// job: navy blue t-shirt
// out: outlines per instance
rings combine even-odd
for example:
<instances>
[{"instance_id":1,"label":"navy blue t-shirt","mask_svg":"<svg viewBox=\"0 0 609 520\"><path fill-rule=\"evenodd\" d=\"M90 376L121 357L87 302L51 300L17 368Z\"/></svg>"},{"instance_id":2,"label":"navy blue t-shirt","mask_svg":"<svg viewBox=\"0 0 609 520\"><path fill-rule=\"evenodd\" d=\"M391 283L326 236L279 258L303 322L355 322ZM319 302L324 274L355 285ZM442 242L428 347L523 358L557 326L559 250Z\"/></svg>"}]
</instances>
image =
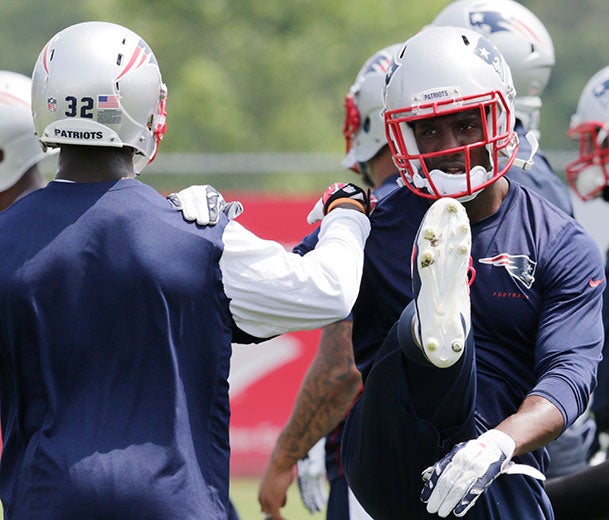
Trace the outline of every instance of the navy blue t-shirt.
<instances>
[{"instance_id":1,"label":"navy blue t-shirt","mask_svg":"<svg viewBox=\"0 0 609 520\"><path fill-rule=\"evenodd\" d=\"M553 170L548 160L540 149L534 156L534 164L530 170L524 170L519 167L511 167L506 174L507 179L513 180L526 187L531 189L564 211L570 216L574 215L568 187L556 174ZM525 136L526 132L521 122L516 120L515 130L519 138L519 144L518 157L527 160L531 151L531 147Z\"/></svg>"},{"instance_id":2,"label":"navy blue t-shirt","mask_svg":"<svg viewBox=\"0 0 609 520\"><path fill-rule=\"evenodd\" d=\"M136 518L165 519L226 519L228 508L229 450L228 427L229 415L228 378L233 326L228 300L223 291L219 266L225 217L214 227L199 228L185 222L158 192L134 179L105 183L53 183L21 200L0 216L0 358L1 421L5 446L0 465L0 492L7 518L30 519Z\"/></svg>"},{"instance_id":3,"label":"navy blue t-shirt","mask_svg":"<svg viewBox=\"0 0 609 520\"><path fill-rule=\"evenodd\" d=\"M497 213L472 225L472 256L477 275L471 287L472 325L476 347L478 381L477 414L486 427L493 427L516 410L526 396L532 394L541 395L556 405L563 414L567 426L583 411L594 382L603 334L600 313L602 291L605 285L603 267L598 248L577 222L539 196L514 182L510 182L509 191ZM404 187L388 196L371 217L372 231L366 243L364 273L358 298L353 310L353 342L356 363L365 381L375 357L388 331L413 297L411 282L411 254L413 241L428 204Z\"/></svg>"}]
</instances>

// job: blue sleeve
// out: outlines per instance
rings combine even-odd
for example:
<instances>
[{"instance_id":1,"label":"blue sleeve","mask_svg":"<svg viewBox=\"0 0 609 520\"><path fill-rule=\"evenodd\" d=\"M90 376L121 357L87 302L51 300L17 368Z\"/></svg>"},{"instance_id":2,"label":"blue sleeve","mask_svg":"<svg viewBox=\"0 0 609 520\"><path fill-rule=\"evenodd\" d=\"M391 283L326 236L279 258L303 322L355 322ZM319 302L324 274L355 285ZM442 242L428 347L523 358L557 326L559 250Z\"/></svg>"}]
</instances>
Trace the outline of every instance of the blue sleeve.
<instances>
[{"instance_id":1,"label":"blue sleeve","mask_svg":"<svg viewBox=\"0 0 609 520\"><path fill-rule=\"evenodd\" d=\"M591 409L594 415L599 431L609 432L609 289L605 289L603 299L603 319L605 334L605 341L603 349L603 359L599 366L597 377L598 382L595 390ZM609 275L609 252L607 258L607 263L605 268L606 276Z\"/></svg>"},{"instance_id":2,"label":"blue sleeve","mask_svg":"<svg viewBox=\"0 0 609 520\"><path fill-rule=\"evenodd\" d=\"M316 246L318 242L319 238L320 226L311 233L303 238L301 242L293 248L293 252L303 256L313 250Z\"/></svg>"},{"instance_id":3,"label":"blue sleeve","mask_svg":"<svg viewBox=\"0 0 609 520\"><path fill-rule=\"evenodd\" d=\"M534 163L532 169L526 171L517 166L512 166L506 174L507 178L531 189L558 207L573 218L573 208L568 187L562 179L557 175L546 157L539 149L534 156ZM526 131L520 122L517 123L515 128L519 138L519 144L518 157L522 159L527 159L531 151L531 147L526 138Z\"/></svg>"},{"instance_id":4,"label":"blue sleeve","mask_svg":"<svg viewBox=\"0 0 609 520\"><path fill-rule=\"evenodd\" d=\"M578 226L564 226L548 249L549 253L545 260L547 264L541 281L544 292L544 306L540 315L536 353L536 367L538 382L529 394L542 396L554 404L563 414L566 429L585 410L596 381L596 374L603 344L602 301L603 290L606 285L602 259L598 248L589 236Z\"/></svg>"}]
</instances>

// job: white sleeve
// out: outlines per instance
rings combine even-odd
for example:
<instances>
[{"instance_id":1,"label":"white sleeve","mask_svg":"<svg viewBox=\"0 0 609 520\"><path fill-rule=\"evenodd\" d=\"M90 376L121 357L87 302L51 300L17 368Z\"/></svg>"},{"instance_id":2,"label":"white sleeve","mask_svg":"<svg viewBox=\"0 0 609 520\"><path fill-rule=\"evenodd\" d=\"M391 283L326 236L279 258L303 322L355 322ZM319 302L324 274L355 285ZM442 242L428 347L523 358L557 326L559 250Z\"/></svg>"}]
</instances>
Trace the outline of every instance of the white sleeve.
<instances>
[{"instance_id":1,"label":"white sleeve","mask_svg":"<svg viewBox=\"0 0 609 520\"><path fill-rule=\"evenodd\" d=\"M224 250L220 260L220 264L225 292L230 299L230 309L237 326L246 333L259 338L266 338L292 331L319 328L344 318L349 314L358 294L363 265L363 249L370 230L370 223L366 216L353 210L337 208L323 218L317 248L304 256L289 252L279 243L259 238L235 221L229 221L223 234Z\"/></svg>"}]
</instances>

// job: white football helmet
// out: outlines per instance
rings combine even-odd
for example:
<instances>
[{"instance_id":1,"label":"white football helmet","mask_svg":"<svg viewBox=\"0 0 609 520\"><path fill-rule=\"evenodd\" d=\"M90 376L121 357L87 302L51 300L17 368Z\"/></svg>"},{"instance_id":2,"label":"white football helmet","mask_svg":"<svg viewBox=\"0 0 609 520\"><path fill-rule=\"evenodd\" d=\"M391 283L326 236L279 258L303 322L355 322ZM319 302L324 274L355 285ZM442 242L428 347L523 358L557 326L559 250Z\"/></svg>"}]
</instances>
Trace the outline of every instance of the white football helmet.
<instances>
[{"instance_id":1,"label":"white football helmet","mask_svg":"<svg viewBox=\"0 0 609 520\"><path fill-rule=\"evenodd\" d=\"M516 117L521 120L526 130L535 132L538 138L541 103L540 97L549 81L551 70L555 63L554 45L550 35L542 22L528 8L513 0L455 0L439 13L431 24L435 26L447 25L467 28L483 34L500 50L511 70L516 91L515 110Z\"/></svg>"},{"instance_id":2,"label":"white football helmet","mask_svg":"<svg viewBox=\"0 0 609 520\"><path fill-rule=\"evenodd\" d=\"M402 44L394 44L377 52L366 61L359 71L354 82L345 98L345 116L343 132L346 142L346 149L347 153L342 163L347 168L359 171L361 163L365 163L377 154L381 148L387 144L382 112L383 108L383 88L385 81L385 75Z\"/></svg>"},{"instance_id":3,"label":"white football helmet","mask_svg":"<svg viewBox=\"0 0 609 520\"><path fill-rule=\"evenodd\" d=\"M509 68L498 49L479 33L457 27L432 27L418 33L407 41L387 75L385 90L385 118L388 142L395 162L407 186L419 196L434 199L449 196L464 202L473 198L483 189L503 175L515 160L518 147L518 139L513 129L514 125L513 106L515 93ZM414 121L478 109L484 123L484 137L481 141L456 148L423 154L419 152L412 126ZM465 172L461 174L449 174L436 170L429 171L424 159L462 153L465 157ZM491 168L488 172L484 167L471 164L471 150L484 147L488 151Z\"/></svg>"},{"instance_id":4,"label":"white football helmet","mask_svg":"<svg viewBox=\"0 0 609 520\"><path fill-rule=\"evenodd\" d=\"M566 169L567 180L580 199L586 201L601 195L609 183L609 65L596 73L587 83L581 93L576 113L572 116L567 135L579 141L579 154L577 159L567 164Z\"/></svg>"},{"instance_id":5,"label":"white football helmet","mask_svg":"<svg viewBox=\"0 0 609 520\"><path fill-rule=\"evenodd\" d=\"M43 48L35 65L32 80L32 109L37 136L44 145L54 147L64 144L93 146L130 147L134 149L134 170L137 174L155 157L159 143L166 131L165 110L167 90L162 81L156 58L150 48L142 38L127 28L112 23L95 21L77 24L60 31Z\"/></svg>"},{"instance_id":6,"label":"white football helmet","mask_svg":"<svg viewBox=\"0 0 609 520\"><path fill-rule=\"evenodd\" d=\"M31 80L26 76L18 73L7 71L0 71L0 193L12 187L23 175L30 168L42 160L45 155L35 135L34 125L32 119L30 102L31 90Z\"/></svg>"}]
</instances>

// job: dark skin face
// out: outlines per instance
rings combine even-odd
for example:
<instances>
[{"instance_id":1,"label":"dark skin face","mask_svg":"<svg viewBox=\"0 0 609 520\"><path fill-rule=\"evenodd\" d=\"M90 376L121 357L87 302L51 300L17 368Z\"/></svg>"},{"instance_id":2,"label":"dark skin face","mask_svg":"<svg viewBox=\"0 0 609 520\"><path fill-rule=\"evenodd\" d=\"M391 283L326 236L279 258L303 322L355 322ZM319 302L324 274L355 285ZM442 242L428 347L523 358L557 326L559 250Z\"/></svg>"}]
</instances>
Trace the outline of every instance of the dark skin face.
<instances>
[{"instance_id":1,"label":"dark skin face","mask_svg":"<svg viewBox=\"0 0 609 520\"><path fill-rule=\"evenodd\" d=\"M416 142L421 153L436 152L477 142L484 139L483 126L479 110L475 109L468 111L415 121L413 125ZM429 170L438 169L450 174L464 173L466 164L464 152L455 154L428 158L425 162ZM484 147L476 147L471 150L471 158L472 166L480 165L490 169L489 156Z\"/></svg>"},{"instance_id":2,"label":"dark skin face","mask_svg":"<svg viewBox=\"0 0 609 520\"><path fill-rule=\"evenodd\" d=\"M479 109L475 109L467 111L414 121L412 125L418 148L421 153L436 152L478 142L484 138L482 121ZM502 201L507 193L509 185L506 178L502 177L480 192L476 198L464 204L471 222L474 223L498 211ZM465 152L458 153L427 158L425 164L429 170L438 169L449 174L457 174L464 173L466 165ZM477 147L470 150L471 167L478 165L490 169L489 155L485 147Z\"/></svg>"}]
</instances>

